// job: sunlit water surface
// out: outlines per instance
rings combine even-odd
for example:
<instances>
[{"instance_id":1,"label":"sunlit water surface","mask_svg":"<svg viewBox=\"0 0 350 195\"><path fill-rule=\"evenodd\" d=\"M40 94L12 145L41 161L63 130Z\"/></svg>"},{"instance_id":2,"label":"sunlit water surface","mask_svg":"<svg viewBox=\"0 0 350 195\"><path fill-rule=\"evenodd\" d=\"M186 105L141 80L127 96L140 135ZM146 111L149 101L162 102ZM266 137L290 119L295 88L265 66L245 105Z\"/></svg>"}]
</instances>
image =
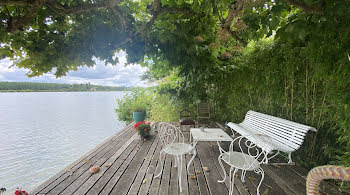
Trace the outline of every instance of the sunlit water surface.
<instances>
[{"instance_id":1,"label":"sunlit water surface","mask_svg":"<svg viewBox=\"0 0 350 195\"><path fill-rule=\"evenodd\" d=\"M108 138L123 128L125 124L118 121L114 110L117 106L116 99L124 96L125 92L35 92L31 93L0 93L0 188L4 187L8 190L6 194L13 194L17 186L29 192L45 181Z\"/></svg>"}]
</instances>

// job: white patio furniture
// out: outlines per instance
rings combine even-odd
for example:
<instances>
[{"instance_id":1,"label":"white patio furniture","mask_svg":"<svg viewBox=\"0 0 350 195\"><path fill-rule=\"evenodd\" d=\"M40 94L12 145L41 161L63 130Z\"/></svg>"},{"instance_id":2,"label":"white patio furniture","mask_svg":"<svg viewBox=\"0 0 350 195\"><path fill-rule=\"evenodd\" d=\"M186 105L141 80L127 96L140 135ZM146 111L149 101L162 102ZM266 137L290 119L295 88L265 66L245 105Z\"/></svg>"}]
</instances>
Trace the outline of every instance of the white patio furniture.
<instances>
[{"instance_id":1,"label":"white patio furniture","mask_svg":"<svg viewBox=\"0 0 350 195\"><path fill-rule=\"evenodd\" d=\"M269 160L277 155L280 151L284 152L288 154L289 159L288 163L292 163L291 153L295 151L300 148L304 140L306 133L310 130L315 132L317 131L315 128L287 120L261 113L253 111L248 111L243 122L239 124L237 124L230 122L227 124L231 129L248 138L250 135L259 134L263 134L268 136L271 138L271 142L267 144L261 138L257 137L251 140L253 142L259 147L263 149L267 153L271 154L273 151L277 151L274 155L265 158L265 163L267 164Z\"/></svg>"},{"instance_id":2,"label":"white patio furniture","mask_svg":"<svg viewBox=\"0 0 350 195\"><path fill-rule=\"evenodd\" d=\"M195 146L197 142L193 142L192 144L184 142L184 136L180 129L173 125L168 123L159 123L158 128L158 135L162 145L162 148L160 152L159 159L159 160L161 164L161 169L159 173L153 178L155 178L159 177L162 173L163 169L162 170L163 165L162 158L162 154L167 154L174 155L175 159L175 167L179 166L178 167L178 180L179 184L180 192L182 192L181 180L182 160L182 155L187 154L193 154L191 161L194 159L196 153L195 148ZM188 173L188 168L187 171Z\"/></svg>"},{"instance_id":3,"label":"white patio furniture","mask_svg":"<svg viewBox=\"0 0 350 195\"><path fill-rule=\"evenodd\" d=\"M219 146L220 154L218 158L220 164L224 173L224 179L217 181L221 183L225 181L226 177L226 172L222 162L223 161L230 166L229 179L230 177L230 184L229 195L232 195L233 192L235 175L239 169L242 171L241 180L243 182L245 182L245 177L246 171L253 171L258 174L261 174L261 179L257 188L257 194L259 195L259 189L262 182L264 178L264 172L260 165L261 161L265 161L264 160L266 156L268 154L256 146L253 141L249 141L256 139L263 136L267 144L270 140L269 137L261 134L257 135L252 135L248 136L248 139L243 139L246 137L242 136L236 137L231 143L228 151L226 151ZM238 148L235 151L235 147ZM243 152L246 151L246 153Z\"/></svg>"},{"instance_id":4,"label":"white patio furniture","mask_svg":"<svg viewBox=\"0 0 350 195\"><path fill-rule=\"evenodd\" d=\"M190 140L191 138L195 141L193 142L196 143L200 141L216 141L218 145L221 149L220 142L224 141L228 141L232 142L233 140L226 132L219 128L204 128L204 131L201 131L200 128L191 128L190 131ZM187 168L188 171L189 167L193 160L196 154L196 150L194 150L193 156L188 163Z\"/></svg>"}]
</instances>

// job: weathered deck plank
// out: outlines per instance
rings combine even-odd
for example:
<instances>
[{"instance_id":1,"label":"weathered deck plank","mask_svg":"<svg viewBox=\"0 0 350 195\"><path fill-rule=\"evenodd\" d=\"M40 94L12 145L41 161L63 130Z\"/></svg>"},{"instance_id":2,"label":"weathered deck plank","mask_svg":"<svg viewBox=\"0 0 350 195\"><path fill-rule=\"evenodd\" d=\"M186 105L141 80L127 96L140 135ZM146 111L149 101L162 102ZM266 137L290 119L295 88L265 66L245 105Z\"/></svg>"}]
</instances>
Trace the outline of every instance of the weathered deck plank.
<instances>
[{"instance_id":1,"label":"weathered deck plank","mask_svg":"<svg viewBox=\"0 0 350 195\"><path fill-rule=\"evenodd\" d=\"M192 155L184 155L182 161L182 186L183 192L180 194L178 183L178 168L174 167L175 161L174 157L170 155L163 155L161 162L163 162L162 167L159 158L159 153L162 147L160 142L155 133L151 140L147 141L140 140L134 129L132 123L123 130L117 133L86 154L45 182L35 189L31 194L86 194L90 195L101 194L124 194L137 195L156 194L187 195L228 194L229 186L229 180L228 175L225 183L219 183L216 181L225 177L217 158L219 154L218 145L214 142L199 142L196 147L197 155L189 167L190 173L194 174L195 178L191 178L187 173L186 167ZM261 194L270 195L284 195L305 194L305 182L307 171L297 166L280 166L262 165L265 175L260 191ZM235 178L234 194L241 195L255 195L260 176L252 172L247 172L244 183L240 181L240 172L237 173L239 177ZM89 174L88 169L93 165L98 165L102 168L98 174ZM159 173L160 169L164 170L162 174L159 178L154 178L155 174ZM210 172L204 172L203 166L209 167ZM230 167L223 162L227 174ZM185 132L186 141L188 141L189 133ZM228 147L228 143L223 143L223 149ZM327 190L327 192L336 192L333 194L341 194L334 191ZM329 187L331 184L326 183L323 186Z\"/></svg>"},{"instance_id":2,"label":"weathered deck plank","mask_svg":"<svg viewBox=\"0 0 350 195\"><path fill-rule=\"evenodd\" d=\"M202 142L198 142L196 147L201 164L202 165L200 171L201 171L200 175L204 173L205 177L209 190L211 194L228 194L228 189L224 183L218 183L217 181L222 179L219 174L219 172L213 163L209 155L205 150L207 143ZM211 171L209 172L205 172L202 167L210 167Z\"/></svg>"},{"instance_id":3,"label":"weathered deck plank","mask_svg":"<svg viewBox=\"0 0 350 195\"><path fill-rule=\"evenodd\" d=\"M148 182L149 181L144 179L144 178L147 172L147 170L150 164L155 151L158 144L158 139L153 139L153 143L147 155L144 160L142 165L138 172L136 173L136 177L134 181L131 186L128 194L138 194L140 188L142 184L144 184Z\"/></svg>"},{"instance_id":4,"label":"weathered deck plank","mask_svg":"<svg viewBox=\"0 0 350 195\"><path fill-rule=\"evenodd\" d=\"M132 143L135 140L136 134L134 134L133 138L130 139L117 150L114 155L110 157L106 162L101 165L100 172L99 174L91 174L87 172L85 173L89 174L87 176L88 179L79 183L77 186L71 189L67 188L66 191L70 193L76 189L78 187L79 187L77 191L74 193L79 194L84 194L88 192L89 190L94 184L108 169L112 164L114 164L117 159L119 159L122 154ZM84 178L84 176L81 176L81 178ZM103 161L104 161L104 159L100 159ZM118 147L114 148L117 149L117 148ZM64 194L65 192L65 191L63 192ZM98 164L100 163L95 163Z\"/></svg>"},{"instance_id":5,"label":"weathered deck plank","mask_svg":"<svg viewBox=\"0 0 350 195\"><path fill-rule=\"evenodd\" d=\"M133 124L131 124L125 128L125 130L119 131L111 137L106 140L90 151L75 161L70 165L56 174L56 175L50 178L46 181L40 185L30 193L35 194L36 194L49 187L49 185L50 185L63 175L70 171L70 170L74 170L74 168L81 166L82 163L85 163L85 160L91 158L104 148L110 143L114 141L118 136L125 133L125 135L127 131L125 131Z\"/></svg>"},{"instance_id":6,"label":"weathered deck plank","mask_svg":"<svg viewBox=\"0 0 350 195\"><path fill-rule=\"evenodd\" d=\"M131 152L129 156L123 161L121 166L116 170L112 170L110 171L115 171L113 176L107 183L100 193L101 194L109 194L113 189L115 185L119 182L122 175L124 174L125 170L132 161L144 143L139 142L135 149Z\"/></svg>"},{"instance_id":7,"label":"weathered deck plank","mask_svg":"<svg viewBox=\"0 0 350 195\"><path fill-rule=\"evenodd\" d=\"M137 146L139 142L139 140L133 140L133 141L127 149L120 157L117 161L112 164L107 170L103 172L103 177L100 177L98 181L93 185L87 193L88 195L92 195L97 194L102 190L107 183L113 176L115 173L124 162L135 149Z\"/></svg>"},{"instance_id":8,"label":"weathered deck plank","mask_svg":"<svg viewBox=\"0 0 350 195\"><path fill-rule=\"evenodd\" d=\"M168 155L165 155L165 162L162 174L157 178L153 179L155 180L153 181L160 180L159 194L168 194L169 190L170 181L170 177L171 165L172 167L171 161L172 157ZM155 173L158 174L158 173L159 172Z\"/></svg>"},{"instance_id":9,"label":"weathered deck plank","mask_svg":"<svg viewBox=\"0 0 350 195\"><path fill-rule=\"evenodd\" d=\"M146 195L148 192L150 188L152 181L153 183L153 178L155 173L156 167L158 163L159 157L159 153L160 151L162 146L160 142L159 141L156 150L153 155L149 166L147 169L145 177L145 182L143 182L138 193L140 195Z\"/></svg>"},{"instance_id":10,"label":"weathered deck plank","mask_svg":"<svg viewBox=\"0 0 350 195\"><path fill-rule=\"evenodd\" d=\"M112 142L109 146L105 148L100 152L93 158L89 160L76 170L70 175L66 178L58 185L49 191L48 194L53 194L53 195L61 193L66 194L73 193L77 187L78 187L91 175L88 171L89 168L94 165L102 166L105 161L112 155L114 154L115 150L115 148L122 147L133 135L134 134L129 134L125 136L126 139L117 140L119 141L117 142Z\"/></svg>"},{"instance_id":11,"label":"weathered deck plank","mask_svg":"<svg viewBox=\"0 0 350 195\"><path fill-rule=\"evenodd\" d=\"M133 194L137 194L139 187L142 183L144 174L149 163L148 162L147 155L148 157L152 155L153 155L157 142L158 139L153 138L149 141L145 142L133 161L131 162L121 178L122 183L121 181L116 185L111 193L112 194L117 194L119 195L128 194L129 190L132 186L132 185L134 186L133 193ZM138 174L140 174L139 179L136 179ZM144 166L142 168L142 165L146 165Z\"/></svg>"}]
</instances>

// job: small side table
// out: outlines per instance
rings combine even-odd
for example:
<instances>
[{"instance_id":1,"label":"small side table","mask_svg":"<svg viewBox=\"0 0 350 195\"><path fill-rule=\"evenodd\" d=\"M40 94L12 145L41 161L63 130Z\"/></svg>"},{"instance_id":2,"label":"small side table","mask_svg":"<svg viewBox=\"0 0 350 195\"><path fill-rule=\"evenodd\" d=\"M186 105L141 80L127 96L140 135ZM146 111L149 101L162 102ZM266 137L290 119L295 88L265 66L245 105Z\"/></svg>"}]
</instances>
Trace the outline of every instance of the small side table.
<instances>
[{"instance_id":1,"label":"small side table","mask_svg":"<svg viewBox=\"0 0 350 195\"><path fill-rule=\"evenodd\" d=\"M220 142L223 141L233 141L232 137L227 134L226 132L219 128L204 128L204 129L203 133L200 129L201 128L191 128L190 131L190 142L192 137L193 140L195 144L196 143L199 141L216 141L220 149ZM192 162L196 155L196 150L194 150L193 153L193 155L189 162L187 166L187 170L189 170L189 166Z\"/></svg>"}]
</instances>

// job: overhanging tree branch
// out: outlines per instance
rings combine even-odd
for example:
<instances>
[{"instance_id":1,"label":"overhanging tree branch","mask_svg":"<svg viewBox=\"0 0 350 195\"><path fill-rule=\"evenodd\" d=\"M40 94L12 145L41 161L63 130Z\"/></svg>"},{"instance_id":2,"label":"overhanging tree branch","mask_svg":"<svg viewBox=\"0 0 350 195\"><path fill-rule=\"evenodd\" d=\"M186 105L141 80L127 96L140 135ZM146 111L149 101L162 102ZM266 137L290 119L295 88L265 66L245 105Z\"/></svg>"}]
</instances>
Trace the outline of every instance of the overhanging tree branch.
<instances>
[{"instance_id":1,"label":"overhanging tree branch","mask_svg":"<svg viewBox=\"0 0 350 195\"><path fill-rule=\"evenodd\" d=\"M9 18L7 29L8 32L15 33L23 29L23 27L32 21L36 16L38 12L42 7L46 0L35 0L30 4L32 5L31 7L25 16L14 16Z\"/></svg>"},{"instance_id":2,"label":"overhanging tree branch","mask_svg":"<svg viewBox=\"0 0 350 195\"><path fill-rule=\"evenodd\" d=\"M103 1L98 3L78 5L77 6L69 7L61 4L53 0L27 0L29 1L1 0L0 5L19 6L29 6L30 8L26 14L22 16L10 16L8 20L8 24L7 31L13 33L23 30L23 27L29 24L37 15L40 9L44 6L52 9L53 11L60 12L67 15L79 13L95 9L102 8L111 8L117 5L121 0L111 0Z\"/></svg>"},{"instance_id":3,"label":"overhanging tree branch","mask_svg":"<svg viewBox=\"0 0 350 195\"><path fill-rule=\"evenodd\" d=\"M236 40L242 44L244 45L242 46L247 46L247 42L243 39L238 36L237 33L237 32L231 30L227 31L230 33L232 37L236 39Z\"/></svg>"},{"instance_id":4,"label":"overhanging tree branch","mask_svg":"<svg viewBox=\"0 0 350 195\"><path fill-rule=\"evenodd\" d=\"M49 7L54 10L56 10L62 12L67 15L74 14L82 12L96 9L101 8L109 8L113 7L119 3L120 1L121 0L113 1L115 0L110 0L92 4L87 4L79 5L71 7L68 7L60 4L55 1L51 0L48 0L45 5Z\"/></svg>"},{"instance_id":5,"label":"overhanging tree branch","mask_svg":"<svg viewBox=\"0 0 350 195\"><path fill-rule=\"evenodd\" d=\"M159 0L154 0L151 11L152 15L152 17L148 23L146 25L146 29L153 25L154 21L155 21L159 14L165 14L167 13L172 14L176 14L180 13L185 15L188 16L193 16L197 14L188 8L183 8L175 7L163 6L162 8L161 1Z\"/></svg>"},{"instance_id":6,"label":"overhanging tree branch","mask_svg":"<svg viewBox=\"0 0 350 195\"><path fill-rule=\"evenodd\" d=\"M287 3L291 5L293 5L297 7L299 7L305 11L311 14L316 14L320 15L324 14L324 7L320 4L319 4L315 6L310 6L308 5L304 2L293 0L283 0Z\"/></svg>"},{"instance_id":7,"label":"overhanging tree branch","mask_svg":"<svg viewBox=\"0 0 350 195\"><path fill-rule=\"evenodd\" d=\"M238 36L237 32L231 29L231 24L235 17L240 17L243 15L241 11L243 8L244 1L236 1L231 5L231 9L228 15L222 22L222 27L228 31L232 37L242 44L244 46L248 45L247 44L247 42L243 39Z\"/></svg>"},{"instance_id":8,"label":"overhanging tree branch","mask_svg":"<svg viewBox=\"0 0 350 195\"><path fill-rule=\"evenodd\" d=\"M15 6L29 6L33 3L30 3L33 1L22 0L24 1L14 0L1 0L0 3L0 5Z\"/></svg>"}]
</instances>

